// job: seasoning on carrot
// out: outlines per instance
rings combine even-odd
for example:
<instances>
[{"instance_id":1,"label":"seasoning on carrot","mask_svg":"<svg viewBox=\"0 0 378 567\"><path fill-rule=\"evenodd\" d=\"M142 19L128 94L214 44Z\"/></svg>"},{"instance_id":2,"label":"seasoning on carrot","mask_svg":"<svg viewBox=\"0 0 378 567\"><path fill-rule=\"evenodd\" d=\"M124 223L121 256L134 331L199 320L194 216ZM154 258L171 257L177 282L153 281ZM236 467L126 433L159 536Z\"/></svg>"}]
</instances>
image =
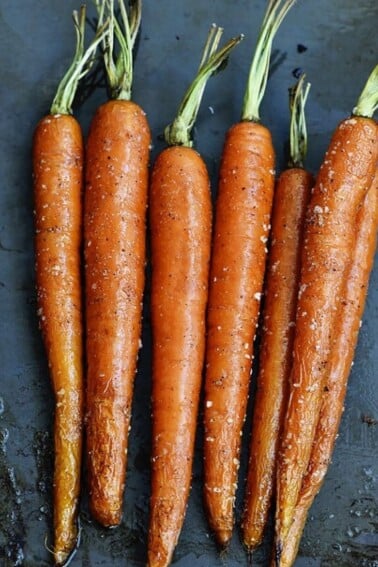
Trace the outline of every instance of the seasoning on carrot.
<instances>
[{"instance_id":1,"label":"seasoning on carrot","mask_svg":"<svg viewBox=\"0 0 378 567\"><path fill-rule=\"evenodd\" d=\"M282 20L295 1L269 1L252 64L244 101L241 121L230 129L226 137L221 163L210 274L207 330L204 424L204 499L209 523L219 545L226 547L232 535L234 504L237 482L242 429L245 419L253 351L253 343L263 285L273 192L275 159L270 131L260 123L259 108L265 90L273 38Z\"/></svg>"},{"instance_id":2,"label":"seasoning on carrot","mask_svg":"<svg viewBox=\"0 0 378 567\"><path fill-rule=\"evenodd\" d=\"M353 259L355 239L356 217L370 187L376 170L378 154L377 134L378 126L371 117L377 104L377 89L372 93L378 74L378 65L367 84L352 117L341 122L334 133L319 172L310 201L305 229L293 356L290 393L278 463L276 519L276 564L280 566L280 557L283 544L291 527L303 480L308 467L324 391L332 364L333 348L343 331L340 320L340 311L343 299L343 292Z\"/></svg>"},{"instance_id":3,"label":"seasoning on carrot","mask_svg":"<svg viewBox=\"0 0 378 567\"><path fill-rule=\"evenodd\" d=\"M81 128L72 114L72 106L79 82L88 70L94 53L103 36L103 29L99 31L88 49L84 50L85 6L79 13L73 12L76 34L76 50L73 61L60 83L49 114L40 120L35 130L33 141L33 175L34 179L36 279L39 321L48 360L55 401L54 436L54 560L57 565L65 564L78 544L77 512L80 489L83 413L82 310L80 264L83 174L83 142Z\"/></svg>"},{"instance_id":4,"label":"seasoning on carrot","mask_svg":"<svg viewBox=\"0 0 378 567\"><path fill-rule=\"evenodd\" d=\"M303 164L307 149L307 136L304 109L310 85L304 86L305 75L302 75L295 88L290 90L291 121L290 130L290 156L289 167L281 173L275 189L271 223L271 244L268 257L268 265L265 280L265 299L256 396L255 397L247 481L242 525L243 541L249 552L261 543L268 516L275 484L276 460L280 433L287 402L288 385L290 374L296 305L300 267L300 257L305 214L313 182L313 176L303 168Z\"/></svg>"},{"instance_id":5,"label":"seasoning on carrot","mask_svg":"<svg viewBox=\"0 0 378 567\"><path fill-rule=\"evenodd\" d=\"M114 15L114 2L105 0L98 8L100 24L107 13L109 17L109 38L104 47L104 60L112 99L106 102L98 108L91 123L87 144L85 176L84 227L86 271L86 344L87 366L86 412L86 445L89 491L89 505L93 517L104 526L117 526L121 520L127 456L127 444L130 422L133 388L138 352L140 345L142 306L144 283L146 217L150 132L144 111L130 99L132 78L132 49L139 26L141 2L132 3L129 22L124 2L119 0L120 23ZM119 53L115 53L117 40L120 46Z\"/></svg>"},{"instance_id":6,"label":"seasoning on carrot","mask_svg":"<svg viewBox=\"0 0 378 567\"><path fill-rule=\"evenodd\" d=\"M345 286L339 308L337 334L335 334L330 357L329 367L322 399L320 412L308 467L303 479L292 522L286 538L283 542L279 566L286 567L293 565L309 510L324 481L332 455L341 419L349 375L357 342L361 318L363 314L367 293L369 278L374 261L378 223L378 170L376 170L373 182L358 213L356 233L351 265L348 270ZM362 98L364 115L368 116L373 114L372 106L365 108L363 92ZM376 105L378 102L378 85L376 81L375 92ZM358 104L354 112L358 116L361 111Z\"/></svg>"},{"instance_id":7,"label":"seasoning on carrot","mask_svg":"<svg viewBox=\"0 0 378 567\"><path fill-rule=\"evenodd\" d=\"M151 567L166 566L170 563L183 523L190 487L205 345L205 319L207 299L211 236L211 199L209 175L204 161L193 147L190 134L194 124L207 80L222 64L241 37L231 40L221 49L217 50L223 29L212 25L197 75L185 94L175 119L165 132L166 143L170 146L158 156L152 172L150 196L151 257L152 266L151 311L153 346L153 389L152 394L153 422L152 477L148 555L148 563Z\"/></svg>"}]
</instances>

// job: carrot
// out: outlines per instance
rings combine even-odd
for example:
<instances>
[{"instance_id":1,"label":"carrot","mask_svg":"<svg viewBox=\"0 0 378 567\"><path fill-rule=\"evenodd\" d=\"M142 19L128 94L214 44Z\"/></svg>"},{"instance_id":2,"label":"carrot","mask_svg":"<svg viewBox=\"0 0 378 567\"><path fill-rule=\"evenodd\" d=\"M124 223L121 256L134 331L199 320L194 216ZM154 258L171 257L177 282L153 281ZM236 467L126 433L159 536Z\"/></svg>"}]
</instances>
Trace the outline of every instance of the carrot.
<instances>
[{"instance_id":1,"label":"carrot","mask_svg":"<svg viewBox=\"0 0 378 567\"><path fill-rule=\"evenodd\" d=\"M371 117L378 102L377 92L371 93L372 86L377 84L378 65L367 83L352 117L341 122L334 132L316 181L309 206L305 229L293 355L290 394L278 464L276 520L276 564L280 564L281 549L292 523L303 479L308 467L322 400L332 361L332 346L343 332L339 315L343 298L343 290L353 259L356 218L373 178L377 165L378 152L377 135L378 126Z\"/></svg>"},{"instance_id":2,"label":"carrot","mask_svg":"<svg viewBox=\"0 0 378 567\"><path fill-rule=\"evenodd\" d=\"M39 321L48 361L55 402L54 435L54 558L56 564L63 565L69 558L78 542L77 512L80 489L80 479L82 443L83 400L82 311L80 261L83 174L83 140L80 126L72 114L72 105L80 78L88 71L89 63L102 36L98 34L88 49L84 53L85 7L81 7L80 14L73 12L77 44L73 61L60 84L48 115L41 119L35 129L33 141L33 174L34 180L36 279Z\"/></svg>"},{"instance_id":3,"label":"carrot","mask_svg":"<svg viewBox=\"0 0 378 567\"><path fill-rule=\"evenodd\" d=\"M133 4L129 22L123 0L118 2L121 16L121 23L114 17L114 3L106 0L99 8L99 22L109 13L110 38L104 47L104 60L112 99L101 105L93 117L88 135L85 173L84 230L86 270L86 343L87 365L86 410L86 448L90 511L94 518L104 526L115 526L121 521L123 496L127 461L127 447L134 379L140 342L145 256L146 208L147 202L150 132L144 111L135 103L130 100L132 76L132 50L140 20L140 1ZM115 54L115 40L120 44L119 54Z\"/></svg>"},{"instance_id":4,"label":"carrot","mask_svg":"<svg viewBox=\"0 0 378 567\"><path fill-rule=\"evenodd\" d=\"M166 130L165 137L168 147L157 158L152 173L150 193L151 258L152 266L151 297L151 311L153 346L153 380L152 399L153 415L152 481L148 553L148 564L153 567L166 566L170 563L183 523L190 487L205 344L205 318L207 299L211 236L211 200L209 176L204 161L192 146L190 134L193 127L207 80L224 62L232 48L240 41L241 37L231 40L221 50L216 51L223 29L211 26L198 73L184 97L175 120Z\"/></svg>"},{"instance_id":5,"label":"carrot","mask_svg":"<svg viewBox=\"0 0 378 567\"><path fill-rule=\"evenodd\" d=\"M378 171L374 181L367 194L362 207L358 214L356 241L354 252L353 262L349 271L345 294L342 303L343 307L340 314L340 324L341 332L335 340L327 383L324 393L317 427L308 468L303 480L292 523L282 549L280 567L288 567L294 564L308 512L314 500L322 485L330 463L341 419L349 375L357 342L361 319L364 309L368 286L369 275L373 267L378 223Z\"/></svg>"},{"instance_id":6,"label":"carrot","mask_svg":"<svg viewBox=\"0 0 378 567\"><path fill-rule=\"evenodd\" d=\"M207 331L204 424L204 498L208 521L218 543L224 548L232 537L234 502L237 484L242 428L245 419L253 351L253 343L263 285L273 192L275 158L270 131L260 123L259 106L265 90L273 37L285 15L295 1L269 2L251 68L243 106L242 121L231 127L227 134L221 160L210 273Z\"/></svg>"},{"instance_id":7,"label":"carrot","mask_svg":"<svg viewBox=\"0 0 378 567\"><path fill-rule=\"evenodd\" d=\"M310 85L303 92L304 74L291 94L290 167L282 172L277 183L274 196L271 226L271 241L265 285L265 300L257 386L253 417L247 479L242 527L243 541L249 552L261 543L268 515L275 483L276 460L280 433L287 402L288 383L290 374L296 304L300 267L300 254L303 229L306 209L313 183L312 175L302 167L306 152L307 140L304 111L304 107Z\"/></svg>"}]
</instances>

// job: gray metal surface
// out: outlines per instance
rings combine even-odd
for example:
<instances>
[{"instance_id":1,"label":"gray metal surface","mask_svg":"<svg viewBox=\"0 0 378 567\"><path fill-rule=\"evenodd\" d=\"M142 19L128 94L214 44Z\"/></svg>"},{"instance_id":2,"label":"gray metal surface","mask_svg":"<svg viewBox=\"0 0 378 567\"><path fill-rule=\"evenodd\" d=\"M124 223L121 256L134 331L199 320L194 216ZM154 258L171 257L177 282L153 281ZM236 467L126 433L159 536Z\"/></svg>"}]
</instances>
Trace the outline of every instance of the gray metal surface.
<instances>
[{"instance_id":1,"label":"gray metal surface","mask_svg":"<svg viewBox=\"0 0 378 567\"><path fill-rule=\"evenodd\" d=\"M0 0L1 179L0 186L0 566L42 567L52 564L48 546L51 541L52 401L46 362L37 325L34 287L31 164L31 138L36 122L48 109L57 85L73 53L74 39L70 13L79 4L71 0ZM164 144L157 137L174 115L179 100L198 65L200 49L211 21L225 26L225 38L244 31L246 38L232 55L227 69L209 82L197 122L196 145L208 164L215 191L218 162L226 129L238 119L251 55L265 4L264 0L161 0L157 2L145 0L141 35L135 64L134 99L146 109L154 137L153 159ZM262 119L272 130L277 151L278 169L283 168L288 126L287 88L294 82L292 70L299 67L306 71L312 86L308 107L309 150L308 165L315 173L336 123L350 112L366 78L377 61L378 3L374 0L300 0L284 22L275 42L275 65L262 107ZM378 473L377 426L368 424L366 418L378 419L376 376L378 369L378 267L373 274L338 442L326 482L312 509L300 549L297 567L376 567L378 563L377 477ZM150 429L150 345L147 286L142 354L136 384L123 522L119 528L108 532L94 525L88 517L84 485L81 517L82 541L72 566L135 566L145 564L148 514ZM246 557L236 532L228 553L220 559L204 518L201 495L201 466L199 433L192 491L185 523L173 561L179 567L233 566L246 564ZM107 95L101 88L76 113L86 132L95 108ZM254 558L254 565L267 565L270 536ZM297 44L304 44L308 50L298 53Z\"/></svg>"}]
</instances>

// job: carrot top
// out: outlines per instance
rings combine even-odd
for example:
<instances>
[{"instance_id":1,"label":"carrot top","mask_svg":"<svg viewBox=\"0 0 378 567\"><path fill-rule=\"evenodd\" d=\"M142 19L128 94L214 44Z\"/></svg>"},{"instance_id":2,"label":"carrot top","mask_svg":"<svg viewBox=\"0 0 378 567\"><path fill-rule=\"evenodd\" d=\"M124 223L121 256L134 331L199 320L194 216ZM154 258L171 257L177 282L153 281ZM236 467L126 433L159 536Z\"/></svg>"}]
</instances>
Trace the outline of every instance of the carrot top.
<instances>
[{"instance_id":1,"label":"carrot top","mask_svg":"<svg viewBox=\"0 0 378 567\"><path fill-rule=\"evenodd\" d=\"M191 132L196 119L206 84L210 76L220 69L225 62L232 49L243 39L243 35L233 38L226 43L223 48L217 50L224 29L213 24L210 29L203 51L199 68L196 76L185 93L178 110L176 117L172 123L165 128L165 139L168 145L181 145L192 147L193 143L191 137Z\"/></svg>"},{"instance_id":2,"label":"carrot top","mask_svg":"<svg viewBox=\"0 0 378 567\"><path fill-rule=\"evenodd\" d=\"M85 22L86 18L86 8L83 4L79 13L75 10L73 14L76 36L76 50L72 62L59 85L50 109L51 114L72 114L72 106L79 82L89 71L93 62L94 55L98 45L105 37L107 25L106 23L99 27L93 40L86 51L84 51Z\"/></svg>"},{"instance_id":3,"label":"carrot top","mask_svg":"<svg viewBox=\"0 0 378 567\"><path fill-rule=\"evenodd\" d=\"M311 86L308 82L305 86L305 74L303 74L295 85L289 89L289 101L291 114L290 129L290 150L289 167L303 167L304 162L307 152L307 131L305 113L305 106L309 91Z\"/></svg>"},{"instance_id":4,"label":"carrot top","mask_svg":"<svg viewBox=\"0 0 378 567\"><path fill-rule=\"evenodd\" d=\"M269 1L260 31L257 42L249 73L247 85L243 103L242 116L242 121L260 121L259 108L265 92L269 69L270 58L273 40L280 25L285 16L296 0L269 0Z\"/></svg>"},{"instance_id":5,"label":"carrot top","mask_svg":"<svg viewBox=\"0 0 378 567\"><path fill-rule=\"evenodd\" d=\"M372 117L374 113L378 107L378 65L376 65L369 77L361 93L356 106L353 110L353 115L356 116L368 117Z\"/></svg>"},{"instance_id":6,"label":"carrot top","mask_svg":"<svg viewBox=\"0 0 378 567\"><path fill-rule=\"evenodd\" d=\"M118 0L119 11L120 15L120 22L116 17L114 8L115 0L95 0L99 20L97 25L102 26L106 15L109 19L109 33L103 42L103 55L110 93L111 99L124 100L130 100L132 87L133 75L133 49L138 32L140 27L142 4L141 0L131 0L129 14L127 13L124 0ZM118 48L114 45L117 41Z\"/></svg>"}]
</instances>

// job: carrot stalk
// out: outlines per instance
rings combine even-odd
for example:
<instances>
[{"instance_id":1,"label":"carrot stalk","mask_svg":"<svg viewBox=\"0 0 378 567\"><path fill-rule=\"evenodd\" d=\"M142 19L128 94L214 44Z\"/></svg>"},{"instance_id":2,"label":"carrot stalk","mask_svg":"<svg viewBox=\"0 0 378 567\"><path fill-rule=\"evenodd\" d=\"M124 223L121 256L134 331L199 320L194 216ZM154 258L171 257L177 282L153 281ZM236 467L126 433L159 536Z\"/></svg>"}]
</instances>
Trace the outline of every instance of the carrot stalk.
<instances>
[{"instance_id":1,"label":"carrot stalk","mask_svg":"<svg viewBox=\"0 0 378 567\"><path fill-rule=\"evenodd\" d=\"M269 2L251 67L242 113L242 121L232 127L227 133L221 161L211 259L207 329L204 424L204 497L208 520L217 541L222 547L226 547L232 535L234 504L237 482L243 422L245 418L253 352L253 343L262 291L273 194L275 157L270 131L259 123L259 106L265 90L271 44L278 27L288 9L294 2Z\"/></svg>"},{"instance_id":2,"label":"carrot stalk","mask_svg":"<svg viewBox=\"0 0 378 567\"><path fill-rule=\"evenodd\" d=\"M289 168L303 168L304 163L307 152L307 129L305 111L305 107L311 85L308 82L305 87L305 74L302 74L296 85L289 90L289 102L291 114L290 127L290 134L289 138L290 146Z\"/></svg>"},{"instance_id":3,"label":"carrot stalk","mask_svg":"<svg viewBox=\"0 0 378 567\"><path fill-rule=\"evenodd\" d=\"M130 426L132 396L141 332L142 303L144 286L145 244L149 152L151 137L145 113L138 105L130 100L132 83L132 49L140 19L140 2L133 3L129 22L123 0L119 0L120 21L114 16L115 3L109 0L97 4L100 24L107 17L110 22L110 34L103 45L105 66L112 98L98 108L92 120L88 137L85 174L86 184L84 211L84 226L86 273L87 387L86 394L86 412L87 456L90 510L94 518L105 526L115 526L121 521L123 496L126 470L128 433Z\"/></svg>"},{"instance_id":4,"label":"carrot stalk","mask_svg":"<svg viewBox=\"0 0 378 567\"><path fill-rule=\"evenodd\" d=\"M378 63L371 73L366 84L363 89L355 107L353 110L353 115L356 116L368 117L372 117L375 112L378 108Z\"/></svg>"},{"instance_id":5,"label":"carrot stalk","mask_svg":"<svg viewBox=\"0 0 378 567\"><path fill-rule=\"evenodd\" d=\"M260 122L260 107L266 88L268 78L271 53L273 41L277 31L286 15L294 4L296 0L281 1L282 0L269 0L258 38L254 56L253 56L243 103L242 121L243 120Z\"/></svg>"},{"instance_id":6,"label":"carrot stalk","mask_svg":"<svg viewBox=\"0 0 378 567\"><path fill-rule=\"evenodd\" d=\"M183 523L190 487L205 344L205 315L207 299L211 236L211 198L209 177L205 163L192 145L191 134L207 80L222 64L233 47L240 41L241 37L230 40L222 49L217 50L223 29L213 25L210 30L198 72L184 96L175 119L165 131L166 142L170 146L158 156L152 172L150 196L151 258L152 263L151 310L153 341L153 386L152 397L153 419L152 481L148 552L148 565L155 567L169 565Z\"/></svg>"},{"instance_id":7,"label":"carrot stalk","mask_svg":"<svg viewBox=\"0 0 378 567\"><path fill-rule=\"evenodd\" d=\"M104 36L104 28L100 28L86 52L84 48L85 8L73 13L76 35L76 49L72 63L59 85L48 115L41 119L35 129L33 141L33 175L34 179L36 279L39 321L48 361L55 402L54 435L54 542L53 549L55 565L65 565L78 545L77 513L80 489L80 479L82 444L83 406L82 313L80 262L83 175L83 140L80 126L72 114L72 105L80 79L88 72L97 46Z\"/></svg>"},{"instance_id":8,"label":"carrot stalk","mask_svg":"<svg viewBox=\"0 0 378 567\"><path fill-rule=\"evenodd\" d=\"M276 520L276 562L279 566L282 547L291 526L303 479L308 467L324 391L326 387L332 361L333 346L342 332L339 315L343 292L353 259L355 232L357 214L371 185L376 168L378 151L376 122L371 117L374 111L374 103L368 106L364 97L360 97L359 104L366 116L355 115L341 122L334 132L316 181L309 206L305 229L300 284L297 311L290 393L278 465ZM376 81L374 71L367 83Z\"/></svg>"},{"instance_id":9,"label":"carrot stalk","mask_svg":"<svg viewBox=\"0 0 378 567\"><path fill-rule=\"evenodd\" d=\"M179 107L177 115L172 124L168 125L165 132L165 136L166 140L169 145L183 145L188 147L192 147L191 132L193 128L200 105L205 86L209 78L226 60L231 50L243 39L243 35L238 36L225 44L222 49L216 50L223 32L223 29L214 24L210 30L197 76L195 78L185 94Z\"/></svg>"},{"instance_id":10,"label":"carrot stalk","mask_svg":"<svg viewBox=\"0 0 378 567\"><path fill-rule=\"evenodd\" d=\"M244 544L250 551L261 543L275 485L275 474L279 437L286 407L294 333L294 325L300 266L300 256L305 215L313 181L312 175L302 167L307 148L306 124L304 113L304 108L310 84L304 89L304 74L297 84L291 97L290 152L290 167L280 175L276 187L273 202L271 240L265 286L265 300L256 397L255 397L247 480L242 527Z\"/></svg>"},{"instance_id":11,"label":"carrot stalk","mask_svg":"<svg viewBox=\"0 0 378 567\"><path fill-rule=\"evenodd\" d=\"M373 266L376 246L376 239L378 224L378 172L366 196L362 207L358 214L356 240L352 264L349 271L346 288L340 312L340 335L336 338L330 365L330 370L323 396L321 408L309 465L303 480L292 523L282 549L280 567L289 567L294 564L308 512L314 500L322 485L330 463L342 415L349 374L352 364L359 331L361 318L363 313L367 294L369 277Z\"/></svg>"}]
</instances>

